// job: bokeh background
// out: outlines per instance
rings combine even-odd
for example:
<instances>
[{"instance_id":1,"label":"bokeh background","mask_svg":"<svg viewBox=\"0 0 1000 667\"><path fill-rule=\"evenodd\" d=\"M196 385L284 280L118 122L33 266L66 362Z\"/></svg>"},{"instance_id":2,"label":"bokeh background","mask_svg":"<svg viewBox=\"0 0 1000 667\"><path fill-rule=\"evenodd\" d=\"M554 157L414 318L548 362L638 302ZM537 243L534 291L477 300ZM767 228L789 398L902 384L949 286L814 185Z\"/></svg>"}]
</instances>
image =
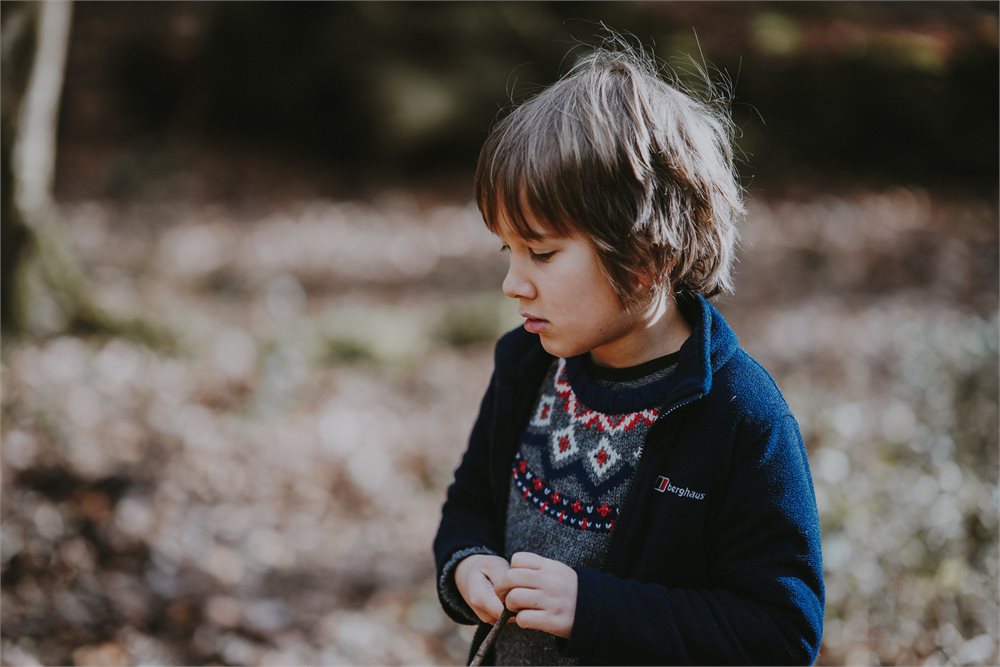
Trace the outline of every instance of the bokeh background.
<instances>
[{"instance_id":1,"label":"bokeh background","mask_svg":"<svg viewBox=\"0 0 1000 667\"><path fill-rule=\"evenodd\" d=\"M685 76L693 57L732 81L743 181L750 199L734 293L717 302L747 348L772 371L798 417L809 449L822 521L828 602L820 665L998 663L998 16L996 3L77 3L73 8L58 116L54 182L43 225L10 209L10 148L24 123L17 106L36 42L30 29L41 5L4 1L4 328L2 350L2 620L0 660L4 665L213 664L217 665L462 664L471 633L448 620L437 606L430 546L442 500L490 373L492 341L519 320L498 289L505 265L471 201L471 177L479 145L497 115L551 81L609 26L632 34Z\"/></svg>"}]
</instances>

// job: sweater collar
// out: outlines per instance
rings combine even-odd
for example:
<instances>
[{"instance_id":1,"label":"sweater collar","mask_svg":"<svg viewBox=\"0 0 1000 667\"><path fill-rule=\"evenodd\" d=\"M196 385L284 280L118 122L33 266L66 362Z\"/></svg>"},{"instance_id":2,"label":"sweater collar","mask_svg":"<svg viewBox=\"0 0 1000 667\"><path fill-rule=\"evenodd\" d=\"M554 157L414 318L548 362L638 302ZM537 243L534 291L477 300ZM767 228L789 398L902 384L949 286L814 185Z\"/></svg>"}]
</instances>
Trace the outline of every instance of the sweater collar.
<instances>
[{"instance_id":1,"label":"sweater collar","mask_svg":"<svg viewBox=\"0 0 1000 667\"><path fill-rule=\"evenodd\" d=\"M680 349L676 368L673 373L657 381L640 387L611 389L595 382L586 369L586 354L568 358L566 364L567 377L579 399L590 408L609 414L617 414L661 406L667 411L708 394L711 388L713 375L732 355L738 344L737 338L720 313L700 294L682 293L677 296L678 307L693 331Z\"/></svg>"}]
</instances>

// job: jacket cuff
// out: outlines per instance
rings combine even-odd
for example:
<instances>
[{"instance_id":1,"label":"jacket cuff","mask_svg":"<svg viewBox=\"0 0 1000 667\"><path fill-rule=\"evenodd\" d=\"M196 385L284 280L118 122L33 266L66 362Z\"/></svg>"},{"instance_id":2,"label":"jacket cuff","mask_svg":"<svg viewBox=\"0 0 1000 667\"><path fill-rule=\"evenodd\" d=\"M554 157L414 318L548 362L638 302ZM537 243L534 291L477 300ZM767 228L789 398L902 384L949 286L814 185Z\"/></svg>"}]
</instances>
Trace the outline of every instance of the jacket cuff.
<instances>
[{"instance_id":1,"label":"jacket cuff","mask_svg":"<svg viewBox=\"0 0 1000 667\"><path fill-rule=\"evenodd\" d=\"M467 624L474 624L480 621L460 594L455 583L454 574L459 562L468 556L477 555L499 555L488 547L470 547L454 552L442 568L438 583L438 594L444 608L450 617L457 622Z\"/></svg>"},{"instance_id":2,"label":"jacket cuff","mask_svg":"<svg viewBox=\"0 0 1000 667\"><path fill-rule=\"evenodd\" d=\"M587 657L601 661L599 657L608 645L610 639L606 633L606 625L599 621L607 612L603 601L614 599L617 593L609 588L609 577L591 569L579 567L574 569L578 576L577 599L573 627L569 639L559 643L560 652L565 656L580 658Z\"/></svg>"}]
</instances>

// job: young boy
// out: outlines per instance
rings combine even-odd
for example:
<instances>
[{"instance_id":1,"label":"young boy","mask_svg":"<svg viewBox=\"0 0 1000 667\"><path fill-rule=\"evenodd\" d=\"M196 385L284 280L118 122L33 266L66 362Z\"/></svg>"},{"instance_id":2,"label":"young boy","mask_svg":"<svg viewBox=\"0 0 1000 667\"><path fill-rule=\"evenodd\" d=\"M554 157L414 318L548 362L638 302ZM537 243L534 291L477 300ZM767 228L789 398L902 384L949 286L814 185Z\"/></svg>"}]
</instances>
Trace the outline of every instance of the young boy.
<instances>
[{"instance_id":1,"label":"young boy","mask_svg":"<svg viewBox=\"0 0 1000 667\"><path fill-rule=\"evenodd\" d=\"M474 650L505 607L517 616L500 634L487 660L502 664L808 664L815 660L820 642L824 605L819 522L806 454L796 422L769 373L739 348L735 335L707 299L730 289L736 227L745 210L734 172L728 118L660 79L651 64L631 53L598 50L548 89L519 107L494 128L481 151L474 189L486 226L501 239L510 260L502 291L518 301L525 324L502 337L496 347L494 373L445 504L434 546L441 604L460 623L480 622Z\"/></svg>"}]
</instances>

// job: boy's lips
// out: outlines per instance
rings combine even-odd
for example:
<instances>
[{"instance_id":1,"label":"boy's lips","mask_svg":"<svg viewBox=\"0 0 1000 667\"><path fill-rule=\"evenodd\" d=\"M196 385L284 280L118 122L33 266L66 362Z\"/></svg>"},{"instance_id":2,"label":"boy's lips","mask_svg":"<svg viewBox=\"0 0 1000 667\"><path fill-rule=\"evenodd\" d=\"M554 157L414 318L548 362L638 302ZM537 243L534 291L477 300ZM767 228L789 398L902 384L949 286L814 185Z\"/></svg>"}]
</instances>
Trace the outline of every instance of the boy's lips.
<instances>
[{"instance_id":1,"label":"boy's lips","mask_svg":"<svg viewBox=\"0 0 1000 667\"><path fill-rule=\"evenodd\" d=\"M524 328L531 333L540 333L549 325L548 321L537 317L530 313L519 312L521 317L525 318Z\"/></svg>"}]
</instances>

